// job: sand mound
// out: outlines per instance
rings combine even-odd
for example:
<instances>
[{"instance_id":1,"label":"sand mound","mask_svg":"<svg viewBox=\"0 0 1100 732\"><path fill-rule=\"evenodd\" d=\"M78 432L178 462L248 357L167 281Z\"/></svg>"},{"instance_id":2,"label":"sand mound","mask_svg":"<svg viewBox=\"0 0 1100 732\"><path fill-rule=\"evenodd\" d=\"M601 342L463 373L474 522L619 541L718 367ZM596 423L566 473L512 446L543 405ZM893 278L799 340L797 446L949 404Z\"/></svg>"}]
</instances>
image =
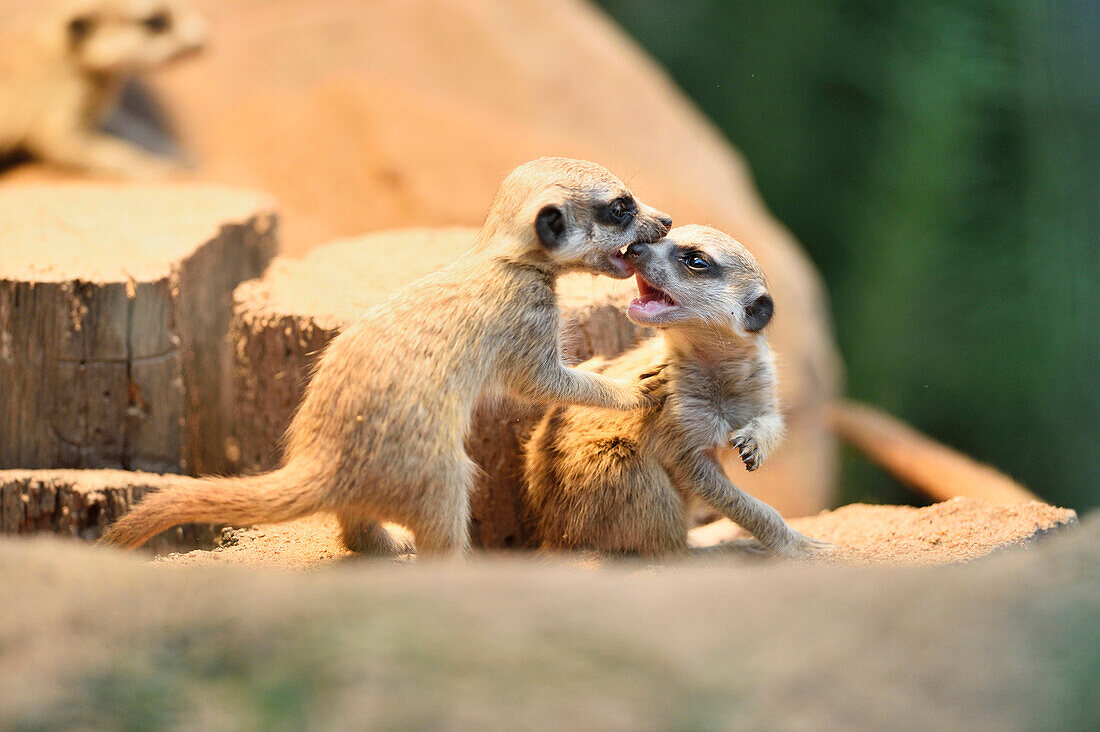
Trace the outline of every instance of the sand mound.
<instances>
[{"instance_id":1,"label":"sand mound","mask_svg":"<svg viewBox=\"0 0 1100 732\"><path fill-rule=\"evenodd\" d=\"M792 520L792 525L803 533L835 544L838 548L820 559L829 563L908 565L947 564L969 561L1003 549L1031 542L1047 533L1076 523L1076 513L1037 502L998 506L978 499L960 498L926 507L851 505L815 516ZM225 563L267 568L300 569L315 567L353 555L341 546L334 517L319 515L301 521L228 531L229 543L215 550L166 555L160 562L194 565ZM691 531L691 545L704 548L750 536L725 519ZM730 556L744 556L732 550Z\"/></svg>"},{"instance_id":2,"label":"sand mound","mask_svg":"<svg viewBox=\"0 0 1100 732\"><path fill-rule=\"evenodd\" d=\"M800 532L837 545L827 558L830 562L910 565L964 562L1007 548L1035 540L1050 532L1076 523L1076 512L1037 502L1003 505L972 498L957 498L922 508L899 506L853 504L815 516L792 520L791 524ZM747 533L727 519L691 530L691 544L698 547L711 546L748 537Z\"/></svg>"}]
</instances>

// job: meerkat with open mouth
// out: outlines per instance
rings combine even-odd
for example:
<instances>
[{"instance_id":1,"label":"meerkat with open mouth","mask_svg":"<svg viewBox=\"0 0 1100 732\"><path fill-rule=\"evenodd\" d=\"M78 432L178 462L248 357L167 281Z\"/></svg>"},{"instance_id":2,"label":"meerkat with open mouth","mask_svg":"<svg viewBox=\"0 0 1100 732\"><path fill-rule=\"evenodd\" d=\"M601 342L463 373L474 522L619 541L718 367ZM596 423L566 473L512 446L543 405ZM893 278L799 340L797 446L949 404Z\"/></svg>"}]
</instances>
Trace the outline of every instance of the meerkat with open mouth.
<instances>
[{"instance_id":1,"label":"meerkat with open mouth","mask_svg":"<svg viewBox=\"0 0 1100 732\"><path fill-rule=\"evenodd\" d=\"M778 405L776 368L763 331L775 309L761 269L746 248L724 233L702 226L678 227L660 242L633 244L625 254L635 269L640 296L629 306L628 317L637 324L658 328L661 334L611 361L596 358L578 367L613 378L646 383L660 401L629 412L614 412L590 406L559 406L550 408L526 444L526 503L534 535L544 549L590 549L606 553L656 556L687 552L687 498L696 494L750 532L767 552L786 557L801 556L829 546L795 532L774 509L733 485L714 456L714 448L727 444L738 450L747 470L757 470L782 438L783 424Z\"/></svg>"},{"instance_id":2,"label":"meerkat with open mouth","mask_svg":"<svg viewBox=\"0 0 1100 732\"><path fill-rule=\"evenodd\" d=\"M454 263L421 279L369 311L328 345L287 433L285 463L276 471L256 477L210 479L153 493L108 529L103 541L131 548L175 524L200 521L243 525L284 521L327 509L338 514L347 546L363 552L395 553L403 549L387 533L380 522L403 524L414 533L417 554L455 553L468 549L469 496L476 468L463 447L474 408L483 399L510 393L537 401L583 404L624 411L652 401L643 385L624 385L599 375L567 368L562 361L555 282L562 273L579 270L625 279L634 272L622 255L631 245L658 240L670 230L671 218L636 200L622 182L596 163L547 157L519 166L503 182L474 246ZM415 252L394 252L416 266Z\"/></svg>"},{"instance_id":3,"label":"meerkat with open mouth","mask_svg":"<svg viewBox=\"0 0 1100 732\"><path fill-rule=\"evenodd\" d=\"M206 21L182 0L66 0L56 7L5 50L0 65L0 156L20 152L51 163L90 172L135 177L161 176L179 167L178 161L149 153L101 130L99 125L118 100L124 85L144 72L200 49L206 38Z\"/></svg>"}]
</instances>

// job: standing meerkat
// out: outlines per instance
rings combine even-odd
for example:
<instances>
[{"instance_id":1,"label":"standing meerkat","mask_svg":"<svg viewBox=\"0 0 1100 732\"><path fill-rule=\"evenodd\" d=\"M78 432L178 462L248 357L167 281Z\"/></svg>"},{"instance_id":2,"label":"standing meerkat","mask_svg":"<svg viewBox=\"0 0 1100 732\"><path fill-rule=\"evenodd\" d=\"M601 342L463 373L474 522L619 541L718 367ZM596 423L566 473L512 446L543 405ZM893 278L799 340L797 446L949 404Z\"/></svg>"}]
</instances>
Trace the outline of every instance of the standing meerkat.
<instances>
[{"instance_id":1,"label":"standing meerkat","mask_svg":"<svg viewBox=\"0 0 1100 732\"><path fill-rule=\"evenodd\" d=\"M477 402L509 393L537 401L585 404L626 411L653 400L642 386L620 384L601 376L566 368L561 357L555 282L562 273L576 269L626 279L633 271L621 253L630 245L659 240L671 227L671 218L635 199L622 182L596 163L547 157L519 166L502 183L474 246L454 263L421 279L370 310L328 345L287 433L284 463L277 471L254 477L211 479L155 492L107 530L103 541L129 548L176 524L201 521L244 525L285 521L326 509L337 513L348 548L365 552L394 553L403 550L380 525L388 520L411 529L419 554L441 554L468 549L469 495L476 467L463 448Z\"/></svg>"},{"instance_id":2,"label":"standing meerkat","mask_svg":"<svg viewBox=\"0 0 1100 732\"><path fill-rule=\"evenodd\" d=\"M738 450L747 470L755 470L767 459L784 433L778 405L776 369L763 330L771 319L774 307L762 272L752 255L731 237L705 226L680 226L658 243L632 245L626 256L635 268L640 295L629 307L628 317L637 324L658 328L661 334L610 362L596 357L580 367L617 379L645 383L661 401L629 412L614 412L592 406L559 406L550 408L526 444L526 503L535 537L545 549L581 549L655 556L687 551L687 499L694 494L752 533L768 552L791 558L827 546L793 531L775 510L732 484L715 457L714 448L728 444Z\"/></svg>"},{"instance_id":3,"label":"standing meerkat","mask_svg":"<svg viewBox=\"0 0 1100 732\"><path fill-rule=\"evenodd\" d=\"M101 130L99 124L116 103L125 84L144 72L202 47L206 34L206 21L181 0L69 0L57 6L4 51L4 59L0 63L0 155L22 152L44 161L90 172L139 177L161 176L179 166L171 160L151 154Z\"/></svg>"}]
</instances>

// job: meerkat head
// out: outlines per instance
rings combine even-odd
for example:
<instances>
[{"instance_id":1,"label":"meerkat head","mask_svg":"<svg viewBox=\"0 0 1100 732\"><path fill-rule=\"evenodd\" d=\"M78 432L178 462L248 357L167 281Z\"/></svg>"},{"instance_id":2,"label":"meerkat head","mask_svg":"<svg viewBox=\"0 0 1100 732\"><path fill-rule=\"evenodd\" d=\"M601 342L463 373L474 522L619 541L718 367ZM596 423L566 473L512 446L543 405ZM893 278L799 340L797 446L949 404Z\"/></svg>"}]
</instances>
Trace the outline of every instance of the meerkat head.
<instances>
[{"instance_id":1,"label":"meerkat head","mask_svg":"<svg viewBox=\"0 0 1100 732\"><path fill-rule=\"evenodd\" d=\"M630 244L656 241L670 230L672 221L667 215L637 200L623 183L603 167L590 162L561 158L543 158L518 166L504 181L486 219L486 230L495 236L502 234L522 248L521 255L559 272L578 269L622 279L630 276L633 270L623 255Z\"/></svg>"},{"instance_id":2,"label":"meerkat head","mask_svg":"<svg viewBox=\"0 0 1100 732\"><path fill-rule=\"evenodd\" d=\"M124 76L139 73L201 48L206 38L206 23L203 17L181 0L70 0L59 15L64 45L73 63L85 73L97 75Z\"/></svg>"},{"instance_id":3,"label":"meerkat head","mask_svg":"<svg viewBox=\"0 0 1100 732\"><path fill-rule=\"evenodd\" d=\"M653 243L632 245L625 255L635 270L640 294L628 308L628 318L637 324L654 327L702 326L719 329L745 338L762 331L772 318L774 307L762 270L747 249L727 234L708 227L691 225L674 228L663 240Z\"/></svg>"}]
</instances>

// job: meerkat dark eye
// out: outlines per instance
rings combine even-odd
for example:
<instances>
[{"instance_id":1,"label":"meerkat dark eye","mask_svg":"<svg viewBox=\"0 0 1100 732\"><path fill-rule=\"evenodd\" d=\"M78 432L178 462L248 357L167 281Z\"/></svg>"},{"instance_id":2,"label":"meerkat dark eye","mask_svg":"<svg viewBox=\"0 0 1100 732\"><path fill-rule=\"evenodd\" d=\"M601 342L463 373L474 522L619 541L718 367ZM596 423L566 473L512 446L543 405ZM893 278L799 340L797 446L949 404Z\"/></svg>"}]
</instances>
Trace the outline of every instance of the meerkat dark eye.
<instances>
[{"instance_id":1,"label":"meerkat dark eye","mask_svg":"<svg viewBox=\"0 0 1100 732\"><path fill-rule=\"evenodd\" d=\"M167 32L171 27L171 15L166 11L158 11L146 17L142 22L143 26L151 33L156 34L161 34Z\"/></svg>"},{"instance_id":2,"label":"meerkat dark eye","mask_svg":"<svg viewBox=\"0 0 1100 732\"><path fill-rule=\"evenodd\" d=\"M546 206L540 210L536 218L535 227L537 235L541 244L548 249L555 249L563 243L565 232L565 221L563 212L557 206Z\"/></svg>"},{"instance_id":3,"label":"meerkat dark eye","mask_svg":"<svg viewBox=\"0 0 1100 732\"><path fill-rule=\"evenodd\" d=\"M86 38L94 28L95 22L94 18L90 16L85 15L72 18L68 24L68 33L72 42L79 42Z\"/></svg>"},{"instance_id":4,"label":"meerkat dark eye","mask_svg":"<svg viewBox=\"0 0 1100 732\"><path fill-rule=\"evenodd\" d=\"M630 196L623 196L602 207L599 212L599 219L606 223L617 225L625 225L631 221L636 211L636 205Z\"/></svg>"},{"instance_id":5,"label":"meerkat dark eye","mask_svg":"<svg viewBox=\"0 0 1100 732\"><path fill-rule=\"evenodd\" d=\"M690 253L683 256L681 260L688 268L697 271L704 271L710 268L711 266L710 262L703 256L697 253Z\"/></svg>"},{"instance_id":6,"label":"meerkat dark eye","mask_svg":"<svg viewBox=\"0 0 1100 732\"><path fill-rule=\"evenodd\" d=\"M765 294L759 296L745 307L746 325L746 329L750 332L758 332L764 328L770 321L774 312L774 304L772 299L769 295Z\"/></svg>"}]
</instances>

